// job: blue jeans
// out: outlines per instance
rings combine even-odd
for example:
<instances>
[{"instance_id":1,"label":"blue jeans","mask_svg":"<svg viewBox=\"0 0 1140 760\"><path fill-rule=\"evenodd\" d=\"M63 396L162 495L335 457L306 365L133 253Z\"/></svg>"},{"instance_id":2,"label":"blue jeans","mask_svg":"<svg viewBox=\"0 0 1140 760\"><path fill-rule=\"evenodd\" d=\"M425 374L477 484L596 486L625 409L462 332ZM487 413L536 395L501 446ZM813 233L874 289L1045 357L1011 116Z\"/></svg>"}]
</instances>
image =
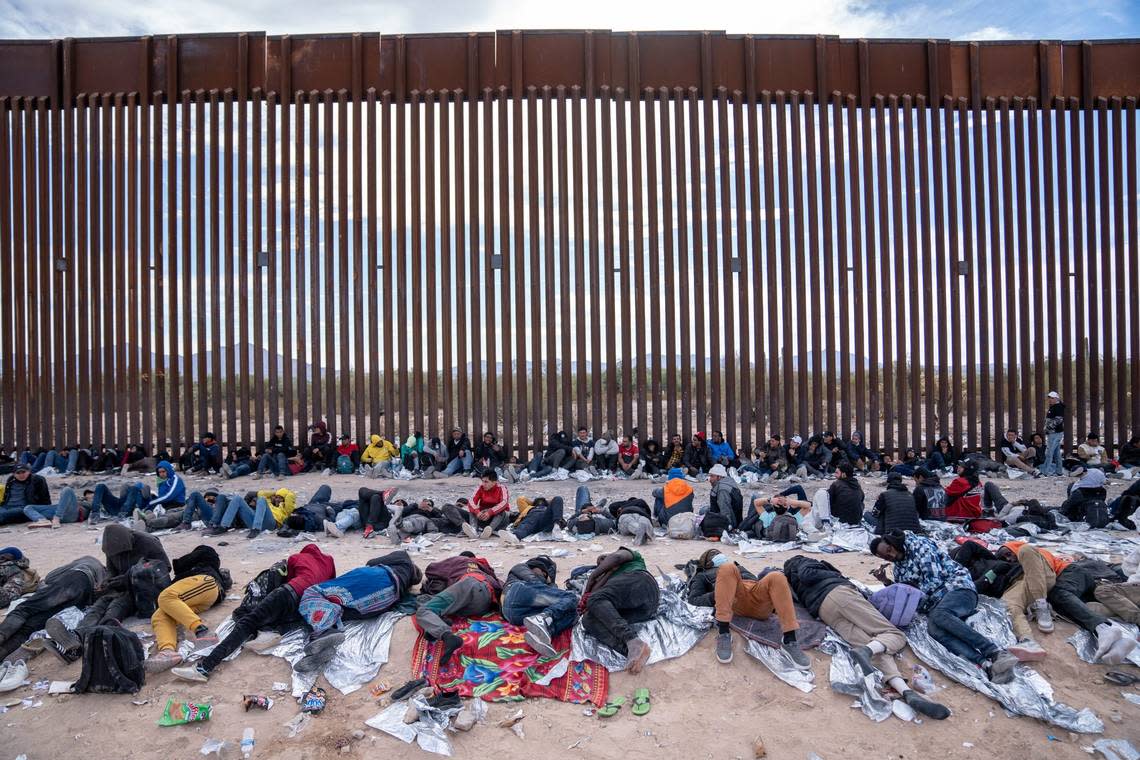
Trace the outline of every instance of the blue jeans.
<instances>
[{"instance_id":1,"label":"blue jeans","mask_svg":"<svg viewBox=\"0 0 1140 760\"><path fill-rule=\"evenodd\" d=\"M583 507L587 504L591 504L592 502L589 489L586 485L581 485L577 487L574 514L576 518L580 514Z\"/></svg>"},{"instance_id":2,"label":"blue jeans","mask_svg":"<svg viewBox=\"0 0 1140 760\"><path fill-rule=\"evenodd\" d=\"M343 532L348 530L361 528L361 524L360 511L354 505L343 509L337 514L334 521L337 528Z\"/></svg>"},{"instance_id":3,"label":"blue jeans","mask_svg":"<svg viewBox=\"0 0 1140 760\"><path fill-rule=\"evenodd\" d=\"M977 593L967 589L956 589L947 593L937 605L928 612L928 629L932 637L941 644L951 653L978 665L982 664L1001 648L969 626L965 621L977 610Z\"/></svg>"},{"instance_id":4,"label":"blue jeans","mask_svg":"<svg viewBox=\"0 0 1140 760\"><path fill-rule=\"evenodd\" d=\"M277 528L276 520L269 508L267 500L263 497L257 497L256 509L251 509L244 499L231 497L223 514L220 521L221 527L228 528L232 527L236 518L240 518L243 525L251 529L266 530L273 530Z\"/></svg>"},{"instance_id":5,"label":"blue jeans","mask_svg":"<svg viewBox=\"0 0 1140 760\"><path fill-rule=\"evenodd\" d=\"M559 495L551 499L548 505L544 506L532 507L513 530L514 535L521 540L531 535L551 531L555 523L563 519L563 499Z\"/></svg>"},{"instance_id":6,"label":"blue jeans","mask_svg":"<svg viewBox=\"0 0 1140 760\"><path fill-rule=\"evenodd\" d=\"M469 452L466 455L458 456L447 464L444 470L445 476L452 476L460 473L470 471L473 464L473 454Z\"/></svg>"},{"instance_id":7,"label":"blue jeans","mask_svg":"<svg viewBox=\"0 0 1140 760\"><path fill-rule=\"evenodd\" d=\"M24 513L30 521L49 520L57 516L61 523L72 523L77 521L79 510L78 500L73 489L65 486L60 492L58 503L53 505L29 505L24 508Z\"/></svg>"},{"instance_id":8,"label":"blue jeans","mask_svg":"<svg viewBox=\"0 0 1140 760\"><path fill-rule=\"evenodd\" d=\"M513 625L522 625L524 618L532 615L545 613L551 616L552 623L548 631L554 636L571 627L577 619L577 608L578 596L572 592L559 589L554 586L537 583L520 581L511 583L502 597L501 607L504 618Z\"/></svg>"},{"instance_id":9,"label":"blue jeans","mask_svg":"<svg viewBox=\"0 0 1140 760\"><path fill-rule=\"evenodd\" d=\"M13 506L9 507L0 508L0 525L26 521L25 510L25 506Z\"/></svg>"},{"instance_id":10,"label":"blue jeans","mask_svg":"<svg viewBox=\"0 0 1140 760\"><path fill-rule=\"evenodd\" d=\"M317 504L322 505L327 504L330 502L332 495L332 490L330 486L326 484L319 487L313 496L305 507L310 507Z\"/></svg>"},{"instance_id":11,"label":"blue jeans","mask_svg":"<svg viewBox=\"0 0 1140 760\"><path fill-rule=\"evenodd\" d=\"M129 515L134 509L143 505L143 496L142 485L137 483L124 485L117 498L104 483L96 485L92 502L92 512L98 514L101 509L111 515Z\"/></svg>"},{"instance_id":12,"label":"blue jeans","mask_svg":"<svg viewBox=\"0 0 1140 760\"><path fill-rule=\"evenodd\" d=\"M1042 475L1060 475L1063 470L1063 463L1061 453L1061 445L1064 436L1064 432L1057 432L1046 434L1046 447L1045 460L1041 468Z\"/></svg>"},{"instance_id":13,"label":"blue jeans","mask_svg":"<svg viewBox=\"0 0 1140 760\"><path fill-rule=\"evenodd\" d=\"M259 476L272 469L274 475L290 475L287 457L283 454L276 454L266 453L261 456L257 469Z\"/></svg>"},{"instance_id":14,"label":"blue jeans","mask_svg":"<svg viewBox=\"0 0 1140 760\"><path fill-rule=\"evenodd\" d=\"M233 478L251 474L253 471L253 466L250 460L246 460L229 466L229 472L230 470L229 478Z\"/></svg>"},{"instance_id":15,"label":"blue jeans","mask_svg":"<svg viewBox=\"0 0 1140 760\"><path fill-rule=\"evenodd\" d=\"M213 506L209 503L201 492L192 492L188 499L181 520L182 524L189 525L194 521L196 515L200 516L201 520L207 524L212 524L216 509L223 504L226 497L218 495Z\"/></svg>"}]
</instances>

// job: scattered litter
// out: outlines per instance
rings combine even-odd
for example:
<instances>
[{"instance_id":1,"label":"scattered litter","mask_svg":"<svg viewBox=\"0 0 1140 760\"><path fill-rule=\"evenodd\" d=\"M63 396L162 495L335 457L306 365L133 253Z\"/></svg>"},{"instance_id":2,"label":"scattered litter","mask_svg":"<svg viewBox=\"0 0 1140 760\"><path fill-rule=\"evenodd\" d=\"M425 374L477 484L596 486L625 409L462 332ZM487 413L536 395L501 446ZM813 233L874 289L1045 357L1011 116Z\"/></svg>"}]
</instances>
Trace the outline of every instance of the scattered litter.
<instances>
[{"instance_id":1,"label":"scattered litter","mask_svg":"<svg viewBox=\"0 0 1140 760\"><path fill-rule=\"evenodd\" d=\"M282 725L289 729L289 738L293 738L306 728L311 721L311 716L307 713L302 712L297 714L289 721Z\"/></svg>"},{"instance_id":2,"label":"scattered litter","mask_svg":"<svg viewBox=\"0 0 1140 760\"><path fill-rule=\"evenodd\" d=\"M278 692L287 692L291 690L289 684L282 682L274 682L272 686L273 691Z\"/></svg>"},{"instance_id":3,"label":"scattered litter","mask_svg":"<svg viewBox=\"0 0 1140 760\"><path fill-rule=\"evenodd\" d=\"M192 703L180 701L172 698L167 702L162 716L158 722L158 726L173 726L209 720L211 714L212 706L208 704Z\"/></svg>"},{"instance_id":4,"label":"scattered litter","mask_svg":"<svg viewBox=\"0 0 1140 760\"><path fill-rule=\"evenodd\" d=\"M516 725L525 718L525 714L523 710L519 710L513 715L498 721L496 725L503 728L510 728Z\"/></svg>"},{"instance_id":5,"label":"scattered litter","mask_svg":"<svg viewBox=\"0 0 1140 760\"><path fill-rule=\"evenodd\" d=\"M52 681L48 688L49 695L67 694L72 692L72 682L68 681Z\"/></svg>"},{"instance_id":6,"label":"scattered litter","mask_svg":"<svg viewBox=\"0 0 1140 760\"><path fill-rule=\"evenodd\" d=\"M962 746L969 749L974 747L974 744L970 742L963 742Z\"/></svg>"},{"instance_id":7,"label":"scattered litter","mask_svg":"<svg viewBox=\"0 0 1140 760\"><path fill-rule=\"evenodd\" d=\"M1121 692L1124 699L1133 704L1140 706L1140 695L1126 692Z\"/></svg>"},{"instance_id":8,"label":"scattered litter","mask_svg":"<svg viewBox=\"0 0 1140 760\"><path fill-rule=\"evenodd\" d=\"M1112 740L1108 739L1095 741L1091 748L1084 748L1088 752L1097 751L1108 760L1140 760L1140 752L1129 741L1121 739Z\"/></svg>"},{"instance_id":9,"label":"scattered litter","mask_svg":"<svg viewBox=\"0 0 1140 760\"><path fill-rule=\"evenodd\" d=\"M301 700L301 709L302 713L319 713L324 709L327 703L327 695L324 689L319 687L314 687L305 693Z\"/></svg>"},{"instance_id":10,"label":"scattered litter","mask_svg":"<svg viewBox=\"0 0 1140 760\"><path fill-rule=\"evenodd\" d=\"M370 692L373 699L378 699L384 694L391 690L392 687L388 681L380 681L371 688Z\"/></svg>"},{"instance_id":11,"label":"scattered litter","mask_svg":"<svg viewBox=\"0 0 1140 760\"><path fill-rule=\"evenodd\" d=\"M915 663L912 667L912 684L916 690L922 694L927 695L933 694L942 689L937 686L928 670L923 666Z\"/></svg>"},{"instance_id":12,"label":"scattered litter","mask_svg":"<svg viewBox=\"0 0 1140 760\"><path fill-rule=\"evenodd\" d=\"M220 759L230 754L226 751L232 746L228 741L208 738L203 744L200 750L200 754L206 756L216 753Z\"/></svg>"},{"instance_id":13,"label":"scattered litter","mask_svg":"<svg viewBox=\"0 0 1140 760\"><path fill-rule=\"evenodd\" d=\"M43 691L49 689L50 685L50 681L46 679L37 681L33 685L33 691Z\"/></svg>"},{"instance_id":14,"label":"scattered litter","mask_svg":"<svg viewBox=\"0 0 1140 760\"><path fill-rule=\"evenodd\" d=\"M587 736L579 739L575 742L567 747L568 750L576 749L591 737Z\"/></svg>"},{"instance_id":15,"label":"scattered litter","mask_svg":"<svg viewBox=\"0 0 1140 760\"><path fill-rule=\"evenodd\" d=\"M42 700L23 699L22 701L23 709L33 708L37 708L42 707L43 703Z\"/></svg>"},{"instance_id":16,"label":"scattered litter","mask_svg":"<svg viewBox=\"0 0 1140 760\"><path fill-rule=\"evenodd\" d=\"M267 710L271 709L274 703L273 699L263 695L244 695L242 700L245 711L247 712L252 708Z\"/></svg>"},{"instance_id":17,"label":"scattered litter","mask_svg":"<svg viewBox=\"0 0 1140 760\"><path fill-rule=\"evenodd\" d=\"M766 757L767 753L765 745L760 737L756 737L753 741L753 754L754 758L758 759Z\"/></svg>"},{"instance_id":18,"label":"scattered litter","mask_svg":"<svg viewBox=\"0 0 1140 760\"><path fill-rule=\"evenodd\" d=\"M1051 735L1047 735L1047 740L1051 742L1058 742L1061 740L1056 737L1057 736Z\"/></svg>"},{"instance_id":19,"label":"scattered litter","mask_svg":"<svg viewBox=\"0 0 1140 760\"><path fill-rule=\"evenodd\" d=\"M511 725L511 731L517 736L521 739L525 739L525 733L522 724Z\"/></svg>"},{"instance_id":20,"label":"scattered litter","mask_svg":"<svg viewBox=\"0 0 1140 760\"><path fill-rule=\"evenodd\" d=\"M132 704L136 706L142 706L146 705L150 703L150 699L143 699L139 700L132 700Z\"/></svg>"}]
</instances>

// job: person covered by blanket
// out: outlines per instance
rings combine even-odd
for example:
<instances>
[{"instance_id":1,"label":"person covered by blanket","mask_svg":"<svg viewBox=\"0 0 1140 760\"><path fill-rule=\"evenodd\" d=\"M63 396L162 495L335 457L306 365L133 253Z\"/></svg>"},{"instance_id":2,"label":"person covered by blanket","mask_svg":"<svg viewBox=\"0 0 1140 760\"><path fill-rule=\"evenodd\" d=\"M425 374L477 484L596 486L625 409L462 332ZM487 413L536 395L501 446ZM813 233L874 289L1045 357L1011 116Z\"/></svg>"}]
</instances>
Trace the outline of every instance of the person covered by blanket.
<instances>
[{"instance_id":1,"label":"person covered by blanket","mask_svg":"<svg viewBox=\"0 0 1140 760\"><path fill-rule=\"evenodd\" d=\"M564 504L562 496L555 496L549 499L542 497L519 497L516 501L518 514L511 526L512 530L502 530L499 534L501 538L509 543L516 544L529 536L549 532L554 535L554 540L561 540L561 528L564 523Z\"/></svg>"},{"instance_id":2,"label":"person covered by blanket","mask_svg":"<svg viewBox=\"0 0 1140 760\"><path fill-rule=\"evenodd\" d=\"M488 540L493 533L502 531L510 521L510 504L508 488L501 483L495 470L484 470L480 478L480 484L468 501L468 512L467 521L462 527L464 534L471 538L481 537Z\"/></svg>"},{"instance_id":3,"label":"person covered by blanket","mask_svg":"<svg viewBox=\"0 0 1140 760\"><path fill-rule=\"evenodd\" d=\"M189 634L196 649L217 644L218 638L201 619L200 614L221 602L232 584L229 573L221 567L221 560L215 549L206 545L199 545L189 553L173 560L174 581L160 592L151 621L158 652L143 663L147 673L163 672L181 663L184 659L177 649L177 634L179 625Z\"/></svg>"},{"instance_id":4,"label":"person covered by blanket","mask_svg":"<svg viewBox=\"0 0 1140 760\"><path fill-rule=\"evenodd\" d=\"M457 556L433 563L426 568L427 576L440 580L444 588L430 594L426 593L418 598L414 622L430 641L443 641L443 647L439 662L441 667L445 667L456 650L462 646L462 639L453 633L448 619L486 615L494 609L502 590L502 585L487 560L466 551Z\"/></svg>"},{"instance_id":5,"label":"person covered by blanket","mask_svg":"<svg viewBox=\"0 0 1140 760\"><path fill-rule=\"evenodd\" d=\"M4 609L13 601L26 594L32 593L40 586L41 580L39 575L30 565L30 561L18 547L11 546L0 549L0 609Z\"/></svg>"},{"instance_id":6,"label":"person covered by blanket","mask_svg":"<svg viewBox=\"0 0 1140 760\"><path fill-rule=\"evenodd\" d=\"M796 633L799 627L790 586L784 573L774 570L767 571L755 579L744 578L743 568L717 549L710 549L699 559L697 564L717 569L713 593L717 628L716 659L723 664L731 663L733 658L733 645L730 624L735 614L764 621L775 614L779 621L782 634L782 649L798 669L805 671L810 670L811 662L800 646Z\"/></svg>"},{"instance_id":7,"label":"person covered by blanket","mask_svg":"<svg viewBox=\"0 0 1140 760\"><path fill-rule=\"evenodd\" d=\"M910 688L899 669L893 656L906 647L907 641L901 630L893 624L837 569L825 561L798 555L785 560L783 571L795 596L808 611L830 627L851 646L851 655L865 676L879 670L887 684L897 692L910 707L925 716L939 720L947 718L951 713L945 706L926 699Z\"/></svg>"},{"instance_id":8,"label":"person covered by blanket","mask_svg":"<svg viewBox=\"0 0 1140 760\"><path fill-rule=\"evenodd\" d=\"M978 592L968 570L956 562L931 539L909 532L892 531L871 541L871 553L893 563L893 581L887 577L885 565L871 574L886 585L904 583L916 588L925 595L920 607L928 616L928 629L932 637L950 652L982 668L992 682L1002 684L1012 681L1018 658L973 629L965 621L977 610Z\"/></svg>"},{"instance_id":9,"label":"person covered by blanket","mask_svg":"<svg viewBox=\"0 0 1140 760\"><path fill-rule=\"evenodd\" d=\"M871 524L873 532L877 535L883 535L892 530L909 531L917 533L924 533L918 514L915 497L907 489L903 481L903 475L896 471L890 471L887 476L886 489L879 494L870 513L864 519Z\"/></svg>"},{"instance_id":10,"label":"person covered by blanket","mask_svg":"<svg viewBox=\"0 0 1140 760\"><path fill-rule=\"evenodd\" d=\"M44 628L46 623L61 611L73 606L82 610L88 607L95 598L95 590L103 585L107 576L107 570L99 560L90 556L83 556L49 572L35 591L14 609L10 610L0 625L0 660L5 659L27 642L31 635ZM74 661L63 656L65 649L53 638L49 638L55 653L68 662ZM19 551L10 547L3 551L8 557Z\"/></svg>"},{"instance_id":11,"label":"person covered by blanket","mask_svg":"<svg viewBox=\"0 0 1140 760\"><path fill-rule=\"evenodd\" d=\"M513 566L509 572L501 596L501 607L503 616L510 624L526 627L525 638L528 645L543 657L552 658L558 654L552 644L553 639L566 630L572 627L577 619L578 596L574 592L556 588L557 565L548 555L540 555Z\"/></svg>"},{"instance_id":12,"label":"person covered by blanket","mask_svg":"<svg viewBox=\"0 0 1140 760\"><path fill-rule=\"evenodd\" d=\"M399 550L369 560L364 567L355 568L332 579L308 586L300 599L298 610L302 618L311 630L310 639L305 648L305 656L295 664L294 669L302 673L314 672L327 664L335 653L337 646L344 640L343 621L375 617L395 606L404 594L420 583L422 572L414 563L406 551Z\"/></svg>"},{"instance_id":13,"label":"person covered by blanket","mask_svg":"<svg viewBox=\"0 0 1140 760\"><path fill-rule=\"evenodd\" d=\"M591 571L577 609L581 615L583 630L604 645L627 658L629 672L634 675L639 674L647 662L651 653L649 645L637 636L631 625L650 621L657 616L660 599L660 589L655 579L647 572L644 560L638 552L622 547L613 553L600 555L595 566Z\"/></svg>"},{"instance_id":14,"label":"person covered by blanket","mask_svg":"<svg viewBox=\"0 0 1140 760\"><path fill-rule=\"evenodd\" d=\"M249 640L258 637L257 648L259 652L280 640L280 636L272 631L293 627L302 623L297 610L300 598L310 586L332 579L336 574L334 559L312 543L304 545L298 553L289 556L285 562L284 576L274 576L279 584L251 605L242 604L234 613L232 630L196 665L176 667L172 670L173 675L183 680L204 683L218 666L235 651Z\"/></svg>"}]
</instances>

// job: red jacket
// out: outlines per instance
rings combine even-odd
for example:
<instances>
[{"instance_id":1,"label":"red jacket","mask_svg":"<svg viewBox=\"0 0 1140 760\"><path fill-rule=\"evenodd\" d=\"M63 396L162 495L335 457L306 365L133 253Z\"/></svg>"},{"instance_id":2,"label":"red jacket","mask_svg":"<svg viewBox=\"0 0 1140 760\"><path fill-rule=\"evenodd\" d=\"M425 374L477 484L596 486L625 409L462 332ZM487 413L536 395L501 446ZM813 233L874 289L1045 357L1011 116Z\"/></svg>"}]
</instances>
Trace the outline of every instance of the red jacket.
<instances>
[{"instance_id":1,"label":"red jacket","mask_svg":"<svg viewBox=\"0 0 1140 760\"><path fill-rule=\"evenodd\" d=\"M468 506L469 511L473 514L489 510L492 517L510 509L508 489L501 483L497 483L495 489L489 492L485 491L481 486L477 487L475 492L469 501Z\"/></svg>"},{"instance_id":2,"label":"red jacket","mask_svg":"<svg viewBox=\"0 0 1140 760\"><path fill-rule=\"evenodd\" d=\"M946 520L951 521L963 521L978 518L983 514L981 505L983 489L981 483L973 487L968 480L963 477L956 477L945 490L948 500L946 511Z\"/></svg>"},{"instance_id":3,"label":"red jacket","mask_svg":"<svg viewBox=\"0 0 1140 760\"><path fill-rule=\"evenodd\" d=\"M333 557L325 554L314 544L310 544L304 546L299 553L290 555L287 560L287 569L286 582L298 595L302 594L309 586L329 580L337 576Z\"/></svg>"}]
</instances>

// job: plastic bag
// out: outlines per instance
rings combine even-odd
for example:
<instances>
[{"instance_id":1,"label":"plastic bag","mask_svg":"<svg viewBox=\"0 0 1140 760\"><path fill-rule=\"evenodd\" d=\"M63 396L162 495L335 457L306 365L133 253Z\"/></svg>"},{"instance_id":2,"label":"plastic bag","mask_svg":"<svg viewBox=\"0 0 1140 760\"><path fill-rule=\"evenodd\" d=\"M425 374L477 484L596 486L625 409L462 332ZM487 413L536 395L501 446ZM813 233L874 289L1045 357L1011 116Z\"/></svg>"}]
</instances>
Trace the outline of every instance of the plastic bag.
<instances>
[{"instance_id":1,"label":"plastic bag","mask_svg":"<svg viewBox=\"0 0 1140 760\"><path fill-rule=\"evenodd\" d=\"M167 726L182 725L194 722L206 721L210 718L212 706L207 704L183 702L172 698L167 702L162 716L158 723L159 726Z\"/></svg>"}]
</instances>

